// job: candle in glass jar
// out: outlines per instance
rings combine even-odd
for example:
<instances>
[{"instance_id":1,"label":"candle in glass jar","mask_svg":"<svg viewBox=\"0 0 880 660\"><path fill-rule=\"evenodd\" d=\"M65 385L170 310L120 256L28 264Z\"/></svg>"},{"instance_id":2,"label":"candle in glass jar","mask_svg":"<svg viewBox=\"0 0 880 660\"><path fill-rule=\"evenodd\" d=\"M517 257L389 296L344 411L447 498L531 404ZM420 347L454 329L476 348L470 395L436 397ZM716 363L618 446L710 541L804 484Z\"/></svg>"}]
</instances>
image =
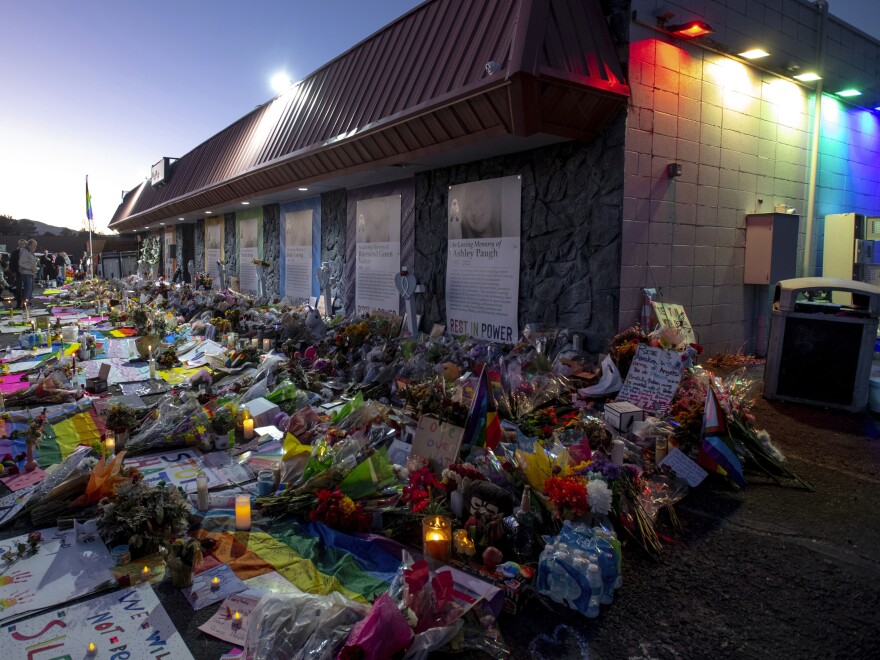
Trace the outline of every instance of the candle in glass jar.
<instances>
[{"instance_id":1,"label":"candle in glass jar","mask_svg":"<svg viewBox=\"0 0 880 660\"><path fill-rule=\"evenodd\" d=\"M252 339L251 337L251 345L254 349L259 347L259 340L257 337L253 337Z\"/></svg>"},{"instance_id":2,"label":"candle in glass jar","mask_svg":"<svg viewBox=\"0 0 880 660\"><path fill-rule=\"evenodd\" d=\"M272 340L269 338L263 338L262 351L267 352L271 350L272 346Z\"/></svg>"},{"instance_id":3,"label":"candle in glass jar","mask_svg":"<svg viewBox=\"0 0 880 660\"><path fill-rule=\"evenodd\" d=\"M115 440L115 435L108 435L105 441L105 446L108 454L112 455L115 454L116 445Z\"/></svg>"},{"instance_id":4,"label":"candle in glass jar","mask_svg":"<svg viewBox=\"0 0 880 660\"><path fill-rule=\"evenodd\" d=\"M253 418L248 418L243 420L243 434L245 440L250 440L254 438L254 422Z\"/></svg>"},{"instance_id":5,"label":"candle in glass jar","mask_svg":"<svg viewBox=\"0 0 880 660\"><path fill-rule=\"evenodd\" d=\"M423 551L425 555L434 559L447 563L450 557L452 535L451 522L448 518L441 516L429 516L423 519Z\"/></svg>"},{"instance_id":6,"label":"candle in glass jar","mask_svg":"<svg viewBox=\"0 0 880 660\"><path fill-rule=\"evenodd\" d=\"M235 522L237 531L249 531L251 524L251 503L249 495L237 495L235 501Z\"/></svg>"}]
</instances>

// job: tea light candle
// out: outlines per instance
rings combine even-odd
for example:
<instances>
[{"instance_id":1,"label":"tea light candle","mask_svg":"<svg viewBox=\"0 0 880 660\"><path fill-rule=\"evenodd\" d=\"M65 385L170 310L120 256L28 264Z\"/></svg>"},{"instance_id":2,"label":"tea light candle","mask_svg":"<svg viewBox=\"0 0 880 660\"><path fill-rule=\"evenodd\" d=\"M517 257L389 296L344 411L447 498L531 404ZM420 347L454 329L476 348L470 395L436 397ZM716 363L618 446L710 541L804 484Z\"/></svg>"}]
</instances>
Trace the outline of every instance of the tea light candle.
<instances>
[{"instance_id":1,"label":"tea light candle","mask_svg":"<svg viewBox=\"0 0 880 660\"><path fill-rule=\"evenodd\" d=\"M97 654L97 649L96 645L92 642L91 641L88 645L87 650L87 657L95 657Z\"/></svg>"},{"instance_id":2,"label":"tea light candle","mask_svg":"<svg viewBox=\"0 0 880 660\"><path fill-rule=\"evenodd\" d=\"M235 515L236 529L239 531L249 531L251 524L251 503L249 495L237 495L235 501Z\"/></svg>"},{"instance_id":3,"label":"tea light candle","mask_svg":"<svg viewBox=\"0 0 880 660\"><path fill-rule=\"evenodd\" d=\"M267 352L271 350L272 346L272 340L269 338L263 338L262 351Z\"/></svg>"},{"instance_id":4,"label":"tea light candle","mask_svg":"<svg viewBox=\"0 0 880 660\"><path fill-rule=\"evenodd\" d=\"M239 611L235 611L232 617L231 622L233 628L239 628L242 624L242 616Z\"/></svg>"},{"instance_id":5,"label":"tea light candle","mask_svg":"<svg viewBox=\"0 0 880 660\"><path fill-rule=\"evenodd\" d=\"M248 418L243 420L243 432L245 440L250 440L254 438L254 422L253 418Z\"/></svg>"},{"instance_id":6,"label":"tea light candle","mask_svg":"<svg viewBox=\"0 0 880 660\"><path fill-rule=\"evenodd\" d=\"M151 571L149 567L145 565L142 570L141 572L142 582L146 582L150 579L151 575Z\"/></svg>"},{"instance_id":7,"label":"tea light candle","mask_svg":"<svg viewBox=\"0 0 880 660\"><path fill-rule=\"evenodd\" d=\"M211 583L211 589L217 591L215 590L219 589L220 583L220 577L216 576L212 578ZM237 506L236 508L236 513L237 511Z\"/></svg>"},{"instance_id":8,"label":"tea light candle","mask_svg":"<svg viewBox=\"0 0 880 660\"><path fill-rule=\"evenodd\" d=\"M423 551L425 555L434 559L447 563L450 557L452 534L450 519L443 516L428 516L423 519Z\"/></svg>"},{"instance_id":9,"label":"tea light candle","mask_svg":"<svg viewBox=\"0 0 880 660\"><path fill-rule=\"evenodd\" d=\"M112 435L108 435L105 441L105 446L107 453L111 455L115 454L116 445L115 440L115 436Z\"/></svg>"}]
</instances>

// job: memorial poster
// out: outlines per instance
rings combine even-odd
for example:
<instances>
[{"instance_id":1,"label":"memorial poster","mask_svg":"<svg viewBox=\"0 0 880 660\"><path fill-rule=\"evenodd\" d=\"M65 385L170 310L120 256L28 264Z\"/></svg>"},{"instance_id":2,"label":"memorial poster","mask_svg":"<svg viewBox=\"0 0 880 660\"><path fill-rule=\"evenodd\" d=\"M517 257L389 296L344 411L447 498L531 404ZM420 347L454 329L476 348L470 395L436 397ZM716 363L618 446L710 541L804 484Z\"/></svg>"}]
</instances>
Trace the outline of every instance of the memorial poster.
<instances>
[{"instance_id":1,"label":"memorial poster","mask_svg":"<svg viewBox=\"0 0 880 660\"><path fill-rule=\"evenodd\" d=\"M238 223L239 241L239 283L242 292L254 295L258 293L257 267L253 262L261 258L262 210L255 212L240 213L236 214Z\"/></svg>"},{"instance_id":2,"label":"memorial poster","mask_svg":"<svg viewBox=\"0 0 880 660\"><path fill-rule=\"evenodd\" d=\"M284 214L284 256L285 262L284 295L291 300L299 300L308 299L312 296L313 288L313 266L312 257L313 221L314 212L309 209L298 211L289 211Z\"/></svg>"},{"instance_id":3,"label":"memorial poster","mask_svg":"<svg viewBox=\"0 0 880 660\"><path fill-rule=\"evenodd\" d=\"M682 357L678 352L640 344L637 349L622 389L618 396L618 400L627 401L650 413L661 414L667 412L676 393L683 374Z\"/></svg>"},{"instance_id":4,"label":"memorial poster","mask_svg":"<svg viewBox=\"0 0 880 660\"><path fill-rule=\"evenodd\" d=\"M481 339L500 342L514 342L518 336L518 310L520 250L521 194L521 176L510 176L450 186L448 197L448 251L446 277L446 300L447 330L453 334L465 334Z\"/></svg>"},{"instance_id":5,"label":"memorial poster","mask_svg":"<svg viewBox=\"0 0 880 660\"><path fill-rule=\"evenodd\" d=\"M4 658L62 659L67 658L113 658L120 660L139 658L172 658L176 660L193 659L191 653L149 584L141 584L135 587L116 591L73 605L69 605L2 628L0 632L0 644ZM90 651L90 644L94 644L94 651Z\"/></svg>"},{"instance_id":6,"label":"memorial poster","mask_svg":"<svg viewBox=\"0 0 880 660\"><path fill-rule=\"evenodd\" d=\"M224 230L225 222L222 216L207 218L205 222L205 270L213 279L213 287L219 290L220 282L218 261L224 261Z\"/></svg>"},{"instance_id":7,"label":"memorial poster","mask_svg":"<svg viewBox=\"0 0 880 660\"><path fill-rule=\"evenodd\" d=\"M356 307L359 314L377 311L396 315L400 313L400 297L393 278L400 270L401 195L393 195L379 198L358 201L356 207Z\"/></svg>"}]
</instances>

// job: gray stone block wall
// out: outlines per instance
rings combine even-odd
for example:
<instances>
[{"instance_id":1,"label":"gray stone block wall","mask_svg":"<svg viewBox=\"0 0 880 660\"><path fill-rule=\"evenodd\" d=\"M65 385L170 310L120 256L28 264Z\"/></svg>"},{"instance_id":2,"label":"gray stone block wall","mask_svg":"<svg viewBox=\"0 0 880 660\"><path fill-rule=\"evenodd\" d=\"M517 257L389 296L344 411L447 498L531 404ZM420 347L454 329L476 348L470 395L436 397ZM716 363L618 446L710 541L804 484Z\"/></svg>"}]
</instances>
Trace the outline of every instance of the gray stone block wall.
<instances>
[{"instance_id":1,"label":"gray stone block wall","mask_svg":"<svg viewBox=\"0 0 880 660\"><path fill-rule=\"evenodd\" d=\"M281 234L280 219L280 204L273 204L263 207L263 259L269 263L267 278L267 295L272 296L280 296L280 238Z\"/></svg>"},{"instance_id":2,"label":"gray stone block wall","mask_svg":"<svg viewBox=\"0 0 880 660\"><path fill-rule=\"evenodd\" d=\"M195 224L194 235L194 264L195 272L200 273L206 271L205 258L205 223L203 219L198 219Z\"/></svg>"},{"instance_id":3,"label":"gray stone block wall","mask_svg":"<svg viewBox=\"0 0 880 660\"><path fill-rule=\"evenodd\" d=\"M519 324L543 323L585 332L588 350L599 352L616 332L619 303L624 156L625 115L621 113L592 143L569 142L415 175L416 223L415 275L429 290L417 300L424 327L445 322L445 287L447 236L447 193L450 185L511 175L522 175L522 212L521 221L522 249L519 290Z\"/></svg>"},{"instance_id":4,"label":"gray stone block wall","mask_svg":"<svg viewBox=\"0 0 880 660\"><path fill-rule=\"evenodd\" d=\"M224 246L225 258L227 266L226 273L230 277L239 275L238 260L237 229L235 217L235 213L228 213L224 215Z\"/></svg>"},{"instance_id":5,"label":"gray stone block wall","mask_svg":"<svg viewBox=\"0 0 880 660\"><path fill-rule=\"evenodd\" d=\"M321 262L329 262L331 273L335 283L332 289L332 294L335 299L342 296L345 288L344 279L346 252L346 217L347 193L345 189L340 189L321 194Z\"/></svg>"}]
</instances>

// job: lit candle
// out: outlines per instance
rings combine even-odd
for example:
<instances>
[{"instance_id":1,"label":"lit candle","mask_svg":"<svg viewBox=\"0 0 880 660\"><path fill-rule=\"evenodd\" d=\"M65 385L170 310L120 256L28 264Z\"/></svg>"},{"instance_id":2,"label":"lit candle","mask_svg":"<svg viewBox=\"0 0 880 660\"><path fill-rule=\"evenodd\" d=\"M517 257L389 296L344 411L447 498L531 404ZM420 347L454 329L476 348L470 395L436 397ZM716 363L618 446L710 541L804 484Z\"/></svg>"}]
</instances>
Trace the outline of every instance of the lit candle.
<instances>
[{"instance_id":1,"label":"lit candle","mask_svg":"<svg viewBox=\"0 0 880 660\"><path fill-rule=\"evenodd\" d=\"M423 550L425 555L439 561L448 562L450 556L452 535L451 522L448 518L441 516L430 516L423 519Z\"/></svg>"},{"instance_id":2,"label":"lit candle","mask_svg":"<svg viewBox=\"0 0 880 660\"><path fill-rule=\"evenodd\" d=\"M237 495L235 501L235 517L236 529L239 531L248 531L251 526L251 503L249 495Z\"/></svg>"},{"instance_id":3,"label":"lit candle","mask_svg":"<svg viewBox=\"0 0 880 660\"><path fill-rule=\"evenodd\" d=\"M149 361L149 379L156 379L156 364L155 360L151 354Z\"/></svg>"},{"instance_id":4,"label":"lit candle","mask_svg":"<svg viewBox=\"0 0 880 660\"><path fill-rule=\"evenodd\" d=\"M149 567L145 565L142 570L141 572L142 582L146 582L150 579L151 575L151 571Z\"/></svg>"},{"instance_id":5,"label":"lit candle","mask_svg":"<svg viewBox=\"0 0 880 660\"><path fill-rule=\"evenodd\" d=\"M264 338L263 340L262 351L267 352L271 350L271 339L268 338Z\"/></svg>"},{"instance_id":6,"label":"lit candle","mask_svg":"<svg viewBox=\"0 0 880 660\"><path fill-rule=\"evenodd\" d=\"M211 583L211 590L215 590L219 589L220 583L220 577L216 576L212 578Z\"/></svg>"},{"instance_id":7,"label":"lit candle","mask_svg":"<svg viewBox=\"0 0 880 660\"><path fill-rule=\"evenodd\" d=\"M254 438L254 421L251 417L243 420L243 432L245 440L250 440Z\"/></svg>"},{"instance_id":8,"label":"lit candle","mask_svg":"<svg viewBox=\"0 0 880 660\"><path fill-rule=\"evenodd\" d=\"M259 340L257 337L253 337L252 339L251 337L251 346L254 348L258 348L259 344Z\"/></svg>"},{"instance_id":9,"label":"lit candle","mask_svg":"<svg viewBox=\"0 0 880 660\"><path fill-rule=\"evenodd\" d=\"M95 657L97 654L97 649L96 645L92 642L91 641L88 645L87 650L87 657Z\"/></svg>"},{"instance_id":10,"label":"lit candle","mask_svg":"<svg viewBox=\"0 0 880 660\"><path fill-rule=\"evenodd\" d=\"M108 435L105 441L105 446L108 454L112 455L115 454L115 435Z\"/></svg>"},{"instance_id":11,"label":"lit candle","mask_svg":"<svg viewBox=\"0 0 880 660\"><path fill-rule=\"evenodd\" d=\"M232 617L231 623L233 628L239 628L242 624L242 616L239 611L235 611Z\"/></svg>"},{"instance_id":12,"label":"lit candle","mask_svg":"<svg viewBox=\"0 0 880 660\"><path fill-rule=\"evenodd\" d=\"M30 320L30 310L29 306L27 302L24 303L25 308L26 320Z\"/></svg>"}]
</instances>

